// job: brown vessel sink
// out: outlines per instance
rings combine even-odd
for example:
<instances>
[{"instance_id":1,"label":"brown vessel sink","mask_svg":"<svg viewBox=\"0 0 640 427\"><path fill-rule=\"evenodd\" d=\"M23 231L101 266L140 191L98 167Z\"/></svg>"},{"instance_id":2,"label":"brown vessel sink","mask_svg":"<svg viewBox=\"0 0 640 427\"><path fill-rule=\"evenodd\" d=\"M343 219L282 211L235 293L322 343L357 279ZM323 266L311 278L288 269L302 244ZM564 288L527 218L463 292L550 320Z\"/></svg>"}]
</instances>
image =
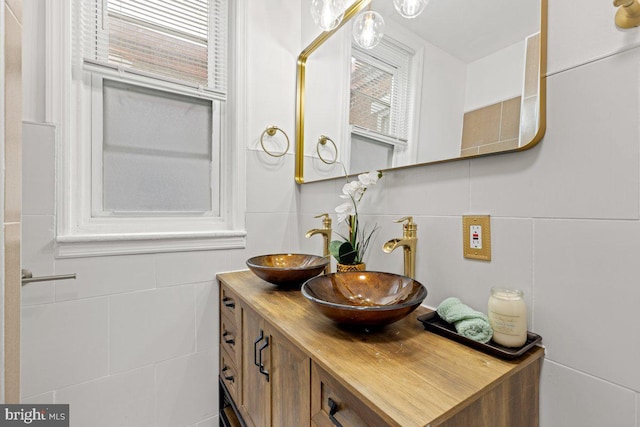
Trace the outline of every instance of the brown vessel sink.
<instances>
[{"instance_id":1,"label":"brown vessel sink","mask_svg":"<svg viewBox=\"0 0 640 427\"><path fill-rule=\"evenodd\" d=\"M361 326L381 326L392 323L406 316L418 307L427 295L427 290L421 283L408 277L390 273L364 271L356 272L334 273L313 278L304 283L301 289L303 295L323 314L339 324Z\"/></svg>"},{"instance_id":2,"label":"brown vessel sink","mask_svg":"<svg viewBox=\"0 0 640 427\"><path fill-rule=\"evenodd\" d=\"M283 287L298 287L307 280L321 273L329 262L329 258L314 255L302 254L271 254L252 257L246 261L246 264L251 271L259 277L268 282Z\"/></svg>"}]
</instances>

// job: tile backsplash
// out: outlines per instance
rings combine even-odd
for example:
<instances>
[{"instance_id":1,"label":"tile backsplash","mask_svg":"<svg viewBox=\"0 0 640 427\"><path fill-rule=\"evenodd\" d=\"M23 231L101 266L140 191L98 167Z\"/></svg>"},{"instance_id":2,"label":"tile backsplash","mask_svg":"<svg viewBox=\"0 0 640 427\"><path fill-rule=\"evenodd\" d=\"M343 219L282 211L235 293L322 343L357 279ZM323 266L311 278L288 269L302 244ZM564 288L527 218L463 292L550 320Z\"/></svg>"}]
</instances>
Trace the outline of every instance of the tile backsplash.
<instances>
[{"instance_id":1,"label":"tile backsplash","mask_svg":"<svg viewBox=\"0 0 640 427\"><path fill-rule=\"evenodd\" d=\"M461 157L509 150L518 148L520 123L520 107L522 98L518 96L507 100L465 113L463 119L463 124L461 150Z\"/></svg>"}]
</instances>

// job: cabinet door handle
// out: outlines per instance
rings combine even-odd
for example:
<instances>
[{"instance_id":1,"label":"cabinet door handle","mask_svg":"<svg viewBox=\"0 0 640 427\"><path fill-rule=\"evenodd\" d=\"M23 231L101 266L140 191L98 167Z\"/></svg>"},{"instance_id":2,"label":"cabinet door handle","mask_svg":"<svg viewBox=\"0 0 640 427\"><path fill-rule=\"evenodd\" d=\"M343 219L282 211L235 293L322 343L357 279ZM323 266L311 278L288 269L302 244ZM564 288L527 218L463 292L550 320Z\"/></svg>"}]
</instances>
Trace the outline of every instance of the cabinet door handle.
<instances>
[{"instance_id":1,"label":"cabinet door handle","mask_svg":"<svg viewBox=\"0 0 640 427\"><path fill-rule=\"evenodd\" d=\"M329 418L336 427L343 427L341 423L335 418L335 415L338 411L338 406L334 400L330 397L328 399L328 404L330 409L329 414Z\"/></svg>"},{"instance_id":2,"label":"cabinet door handle","mask_svg":"<svg viewBox=\"0 0 640 427\"><path fill-rule=\"evenodd\" d=\"M265 375L267 382L269 382L269 372L264 369L264 366L262 358L262 354L263 350L269 346L269 337L264 337L265 341L263 345L260 348L258 354L259 352L259 372L264 375Z\"/></svg>"},{"instance_id":3,"label":"cabinet door handle","mask_svg":"<svg viewBox=\"0 0 640 427\"><path fill-rule=\"evenodd\" d=\"M233 299L225 296L222 300L224 306L230 308L235 308L235 303Z\"/></svg>"},{"instance_id":4,"label":"cabinet door handle","mask_svg":"<svg viewBox=\"0 0 640 427\"><path fill-rule=\"evenodd\" d=\"M233 338L226 338L232 334L230 332L225 330L223 333L223 341L228 344L233 345L235 345L235 339Z\"/></svg>"},{"instance_id":5,"label":"cabinet door handle","mask_svg":"<svg viewBox=\"0 0 640 427\"><path fill-rule=\"evenodd\" d=\"M224 379L233 383L234 382L234 378L233 375L228 375L224 373L229 370L229 367L225 366L224 367L221 372Z\"/></svg>"},{"instance_id":6,"label":"cabinet door handle","mask_svg":"<svg viewBox=\"0 0 640 427\"><path fill-rule=\"evenodd\" d=\"M263 330L260 330L260 333L258 337L254 342L254 362L255 366L259 367L260 366L257 359L257 346L259 342L263 340L264 336L264 334Z\"/></svg>"}]
</instances>

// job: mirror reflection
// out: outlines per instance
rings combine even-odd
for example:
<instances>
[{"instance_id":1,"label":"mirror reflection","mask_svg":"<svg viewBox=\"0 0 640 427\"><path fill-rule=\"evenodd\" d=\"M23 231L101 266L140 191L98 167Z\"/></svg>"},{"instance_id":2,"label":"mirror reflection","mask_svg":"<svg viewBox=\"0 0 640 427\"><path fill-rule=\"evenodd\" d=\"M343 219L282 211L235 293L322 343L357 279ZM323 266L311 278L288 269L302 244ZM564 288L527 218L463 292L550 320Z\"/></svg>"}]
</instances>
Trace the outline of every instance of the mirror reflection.
<instances>
[{"instance_id":1,"label":"mirror reflection","mask_svg":"<svg viewBox=\"0 0 640 427\"><path fill-rule=\"evenodd\" d=\"M307 182L378 169L387 169L529 148L541 139L544 129L544 27L542 23L544 0L484 0L431 0L417 18L409 19L400 15L389 0L359 0L350 7L359 7L359 13L345 14L345 23L325 40L317 40L299 56L307 63L299 71L297 182ZM362 15L373 12L383 18L384 24L381 30L378 16L375 28L381 33L366 34L368 22Z\"/></svg>"}]
</instances>

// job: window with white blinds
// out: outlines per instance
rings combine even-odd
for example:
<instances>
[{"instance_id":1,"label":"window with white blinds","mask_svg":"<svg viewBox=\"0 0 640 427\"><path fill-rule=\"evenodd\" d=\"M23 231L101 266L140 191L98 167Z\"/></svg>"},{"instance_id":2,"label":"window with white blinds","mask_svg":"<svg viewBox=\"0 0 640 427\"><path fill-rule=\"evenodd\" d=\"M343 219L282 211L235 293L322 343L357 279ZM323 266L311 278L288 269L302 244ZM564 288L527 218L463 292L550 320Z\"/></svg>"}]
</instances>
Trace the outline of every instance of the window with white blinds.
<instances>
[{"instance_id":1,"label":"window with white blinds","mask_svg":"<svg viewBox=\"0 0 640 427\"><path fill-rule=\"evenodd\" d=\"M237 123L244 117L244 98L237 94L244 86L246 28L233 24L243 18L248 0L53 0L57 6L46 9L52 32L50 59L53 78L60 78L60 86L51 91L53 121L60 123L61 165L57 189L58 222L56 239L59 257L95 256L245 247L244 176L236 173L244 162L243 151L234 146L244 132ZM237 84L227 84L230 74L237 74Z\"/></svg>"},{"instance_id":2,"label":"window with white blinds","mask_svg":"<svg viewBox=\"0 0 640 427\"><path fill-rule=\"evenodd\" d=\"M170 81L175 83L207 89L223 96L226 92L227 36L227 0L81 0L76 3L79 7L75 12L80 24L80 31L76 37L75 60L81 63L108 67Z\"/></svg>"},{"instance_id":3,"label":"window with white blinds","mask_svg":"<svg viewBox=\"0 0 640 427\"><path fill-rule=\"evenodd\" d=\"M385 35L381 42L371 50L363 50L353 43L350 88L350 123L353 127L354 132L376 139L406 143L409 131L410 108L409 95L409 79L411 63L414 53L411 49Z\"/></svg>"}]
</instances>

